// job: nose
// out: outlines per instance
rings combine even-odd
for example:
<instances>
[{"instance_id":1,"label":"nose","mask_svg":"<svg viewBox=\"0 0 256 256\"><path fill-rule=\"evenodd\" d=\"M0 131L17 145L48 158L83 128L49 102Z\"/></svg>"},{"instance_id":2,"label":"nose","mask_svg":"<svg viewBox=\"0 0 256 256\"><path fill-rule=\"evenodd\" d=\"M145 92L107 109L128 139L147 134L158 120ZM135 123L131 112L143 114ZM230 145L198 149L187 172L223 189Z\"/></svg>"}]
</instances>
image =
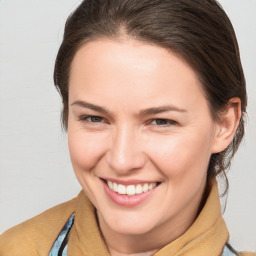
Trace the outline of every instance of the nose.
<instances>
[{"instance_id":1,"label":"nose","mask_svg":"<svg viewBox=\"0 0 256 256\"><path fill-rule=\"evenodd\" d=\"M107 160L108 164L113 171L120 175L127 175L129 172L141 169L144 165L146 160L146 156L142 149L143 147L142 142L139 135L130 128L124 126L117 130L113 136L111 144L107 154Z\"/></svg>"}]
</instances>

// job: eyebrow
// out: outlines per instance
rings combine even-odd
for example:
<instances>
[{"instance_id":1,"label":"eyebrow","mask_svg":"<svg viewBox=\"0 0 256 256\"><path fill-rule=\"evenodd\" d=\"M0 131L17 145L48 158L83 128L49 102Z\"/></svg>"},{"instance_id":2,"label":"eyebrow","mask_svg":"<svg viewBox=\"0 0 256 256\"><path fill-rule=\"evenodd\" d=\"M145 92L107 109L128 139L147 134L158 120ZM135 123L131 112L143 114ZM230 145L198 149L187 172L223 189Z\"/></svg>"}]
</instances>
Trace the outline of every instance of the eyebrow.
<instances>
[{"instance_id":1,"label":"eyebrow","mask_svg":"<svg viewBox=\"0 0 256 256\"><path fill-rule=\"evenodd\" d=\"M152 115L161 113L170 111L183 112L187 112L187 110L183 109L173 105L165 105L167 106L163 106L150 108L140 111L140 115Z\"/></svg>"},{"instance_id":2,"label":"eyebrow","mask_svg":"<svg viewBox=\"0 0 256 256\"><path fill-rule=\"evenodd\" d=\"M105 114L105 115L110 114L110 113L111 112L106 109L100 106L96 105L86 102L78 100L78 101L73 102L71 105L72 106L79 106L81 107L90 109L100 113Z\"/></svg>"},{"instance_id":3,"label":"eyebrow","mask_svg":"<svg viewBox=\"0 0 256 256\"><path fill-rule=\"evenodd\" d=\"M157 114L170 111L183 112L187 112L187 110L180 108L174 105L167 105L163 106L150 108L145 109L140 111L139 114L140 116L144 116ZM79 106L81 107L90 109L103 114L107 115L111 114L111 112L105 108L104 108L100 106L96 105L83 101L82 101L79 100L72 103L71 106Z\"/></svg>"}]
</instances>

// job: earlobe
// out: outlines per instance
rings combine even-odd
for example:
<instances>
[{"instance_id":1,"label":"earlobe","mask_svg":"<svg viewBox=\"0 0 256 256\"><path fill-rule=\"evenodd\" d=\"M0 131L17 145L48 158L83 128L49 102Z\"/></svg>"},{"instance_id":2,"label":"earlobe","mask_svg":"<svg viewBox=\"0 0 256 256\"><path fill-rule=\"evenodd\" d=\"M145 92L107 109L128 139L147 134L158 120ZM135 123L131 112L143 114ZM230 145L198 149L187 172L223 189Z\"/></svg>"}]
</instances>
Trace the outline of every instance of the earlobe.
<instances>
[{"instance_id":1,"label":"earlobe","mask_svg":"<svg viewBox=\"0 0 256 256\"><path fill-rule=\"evenodd\" d=\"M235 97L237 98L232 98L228 103L227 107L220 118L220 121L218 122L214 140L213 148L212 149L212 153L218 153L223 151L229 146L232 141L234 137L241 118L241 102L240 98Z\"/></svg>"}]
</instances>

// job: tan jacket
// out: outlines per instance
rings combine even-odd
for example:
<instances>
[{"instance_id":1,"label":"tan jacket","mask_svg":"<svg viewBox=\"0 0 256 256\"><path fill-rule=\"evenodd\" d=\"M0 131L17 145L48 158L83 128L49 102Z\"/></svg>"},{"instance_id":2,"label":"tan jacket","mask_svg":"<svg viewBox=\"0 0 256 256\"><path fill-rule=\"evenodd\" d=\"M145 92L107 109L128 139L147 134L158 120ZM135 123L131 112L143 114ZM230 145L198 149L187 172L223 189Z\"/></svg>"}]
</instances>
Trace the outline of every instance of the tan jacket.
<instances>
[{"instance_id":1,"label":"tan jacket","mask_svg":"<svg viewBox=\"0 0 256 256\"><path fill-rule=\"evenodd\" d=\"M52 208L37 216L19 225L8 230L0 236L0 256L48 256L52 246L66 222L73 212L75 214L75 220L69 235L68 246L68 256L110 256L110 255L99 230L95 215L95 210L83 191L76 198L72 200ZM229 236L226 225L221 215L218 191L216 182L214 182L206 203L203 209L193 224L183 235L154 254L156 256L220 256ZM243 253L242 256L256 256L256 253Z\"/></svg>"}]
</instances>

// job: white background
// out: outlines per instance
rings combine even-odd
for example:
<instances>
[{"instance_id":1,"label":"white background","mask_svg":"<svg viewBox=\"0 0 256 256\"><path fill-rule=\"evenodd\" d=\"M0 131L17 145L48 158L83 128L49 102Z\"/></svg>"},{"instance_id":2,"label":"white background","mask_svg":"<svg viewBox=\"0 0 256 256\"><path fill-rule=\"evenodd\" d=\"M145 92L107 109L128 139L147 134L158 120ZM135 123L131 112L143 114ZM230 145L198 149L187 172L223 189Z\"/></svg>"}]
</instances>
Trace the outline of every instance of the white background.
<instances>
[{"instance_id":1,"label":"white background","mask_svg":"<svg viewBox=\"0 0 256 256\"><path fill-rule=\"evenodd\" d=\"M26 0L0 0L0 232L37 214L52 206L72 198L79 192L80 187L73 173L69 158L65 132L61 131L60 119L61 103L59 96L54 88L52 76L56 54L61 41L65 21L68 15L77 4L79 0L56 0L52 1ZM230 183L230 189L226 211L224 215L231 234L231 244L239 250L251 250L256 251L256 127L256 19L256 0L221 0L220 2L228 14L235 28L240 46L242 61L247 81L249 102L248 111L248 121L245 139L234 161L229 173Z\"/></svg>"}]
</instances>

